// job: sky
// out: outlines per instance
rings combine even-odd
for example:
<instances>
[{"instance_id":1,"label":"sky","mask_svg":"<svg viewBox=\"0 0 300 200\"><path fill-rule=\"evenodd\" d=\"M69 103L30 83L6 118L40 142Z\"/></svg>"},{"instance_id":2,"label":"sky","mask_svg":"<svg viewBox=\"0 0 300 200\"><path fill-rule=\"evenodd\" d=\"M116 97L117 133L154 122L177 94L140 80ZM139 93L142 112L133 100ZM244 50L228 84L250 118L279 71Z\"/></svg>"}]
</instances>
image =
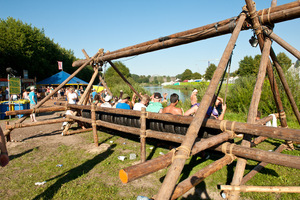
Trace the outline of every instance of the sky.
<instances>
[{"instance_id":1,"label":"sky","mask_svg":"<svg viewBox=\"0 0 300 200\"><path fill-rule=\"evenodd\" d=\"M228 1L220 0L209 1L199 0L188 0L184 1L174 0L96 0L53 0L49 1L35 0L0 0L0 17L3 21L9 16L40 29L44 29L45 35L64 48L73 50L76 57L81 59L85 58L81 50L85 49L91 57L101 48L112 51L165 36L224 20L239 15L245 4L245 0L232 0ZM131 57L118 59L129 68L131 73L141 75L159 75L174 76L181 73L186 69L204 74L209 62L217 65L230 38L230 34L166 49ZM233 54L231 71L238 70L238 62L246 56L254 56L261 53L259 48L250 47L249 40L254 33L250 30L240 32ZM299 33L300 29L300 18L275 24L274 32L294 47L300 49ZM284 52L295 63L297 59L274 42L273 47L275 53ZM271 0L256 1L256 8L259 10L270 7ZM277 6L291 2L293 0L277 0Z\"/></svg>"}]
</instances>

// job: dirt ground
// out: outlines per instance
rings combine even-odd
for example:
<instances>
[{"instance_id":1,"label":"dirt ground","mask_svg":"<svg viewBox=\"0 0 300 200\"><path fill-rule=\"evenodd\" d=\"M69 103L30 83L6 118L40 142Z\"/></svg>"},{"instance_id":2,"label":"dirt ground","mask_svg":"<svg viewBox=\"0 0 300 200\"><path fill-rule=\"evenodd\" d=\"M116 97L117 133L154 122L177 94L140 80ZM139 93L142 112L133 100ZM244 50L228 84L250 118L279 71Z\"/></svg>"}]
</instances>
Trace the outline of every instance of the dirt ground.
<instances>
[{"instance_id":1,"label":"dirt ground","mask_svg":"<svg viewBox=\"0 0 300 200\"><path fill-rule=\"evenodd\" d=\"M85 149L91 153L103 152L108 148L106 144L101 145L97 147L93 144L87 144L83 143L82 139L79 134L76 134L65 137L61 136L62 131L62 123L58 123L54 124L49 124L31 127L26 128L22 128L16 129L11 132L11 142L7 142L7 146L9 155L14 155L33 148L40 146L47 148L56 148L62 144L70 146L76 146ZM37 114L37 121L42 121L52 119L60 118L56 113L64 113L64 111L60 112L56 112L46 113ZM65 103L65 101L58 102L54 100L49 100L41 107L48 107L58 105L58 103ZM3 131L5 130L5 122L8 121L11 125L19 118L14 118L10 120L0 120L0 125ZM197 193L205 199L207 199L202 191L197 191L193 188L187 193L183 196L187 196L190 194ZM222 199L218 193L210 192L209 196L215 199ZM30 117L29 117L22 123L30 123Z\"/></svg>"}]
</instances>

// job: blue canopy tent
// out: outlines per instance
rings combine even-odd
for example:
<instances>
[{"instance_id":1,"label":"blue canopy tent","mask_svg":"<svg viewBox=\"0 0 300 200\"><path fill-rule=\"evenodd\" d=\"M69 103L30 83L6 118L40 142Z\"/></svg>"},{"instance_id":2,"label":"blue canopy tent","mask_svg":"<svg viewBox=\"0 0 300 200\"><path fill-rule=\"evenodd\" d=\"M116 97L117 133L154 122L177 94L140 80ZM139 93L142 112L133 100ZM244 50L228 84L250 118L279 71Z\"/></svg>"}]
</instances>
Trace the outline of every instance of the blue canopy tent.
<instances>
[{"instance_id":1,"label":"blue canopy tent","mask_svg":"<svg viewBox=\"0 0 300 200\"><path fill-rule=\"evenodd\" d=\"M60 84L67 79L70 75L69 73L62 71L61 71L57 73L48 78L45 79L37 83L37 85L58 85ZM88 85L88 83L76 77L74 77L65 85Z\"/></svg>"}]
</instances>

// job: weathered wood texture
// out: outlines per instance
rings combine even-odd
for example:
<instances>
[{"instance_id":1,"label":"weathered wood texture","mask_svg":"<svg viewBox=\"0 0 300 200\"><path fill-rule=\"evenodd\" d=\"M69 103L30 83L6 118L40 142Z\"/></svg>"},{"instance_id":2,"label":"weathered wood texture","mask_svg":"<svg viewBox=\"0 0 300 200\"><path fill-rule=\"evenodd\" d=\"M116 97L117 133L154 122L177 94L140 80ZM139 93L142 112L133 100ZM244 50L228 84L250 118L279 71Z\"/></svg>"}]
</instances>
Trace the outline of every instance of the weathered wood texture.
<instances>
[{"instance_id":1,"label":"weathered wood texture","mask_svg":"<svg viewBox=\"0 0 300 200\"><path fill-rule=\"evenodd\" d=\"M189 43L231 33L234 25L230 24L234 21L234 17L229 19L228 19L193 29L174 34L139 44L124 48L114 51L107 53L103 56L95 60L96 62L112 60L121 58L145 53L167 48ZM281 22L297 18L300 16L300 6L298 1L290 3L275 7L270 10L270 14L268 15L261 16L262 11L258 12L258 14L264 22L264 24L275 23ZM82 65L86 60L76 60L72 65L73 67L77 67ZM249 29L250 27L245 26L243 29ZM216 25L217 27L217 32L216 29Z\"/></svg>"},{"instance_id":2,"label":"weathered wood texture","mask_svg":"<svg viewBox=\"0 0 300 200\"><path fill-rule=\"evenodd\" d=\"M294 186L247 186L245 185L239 186L221 185L220 188L222 190L227 190L245 192L266 192L283 193L300 193L300 187Z\"/></svg>"},{"instance_id":3,"label":"weathered wood texture","mask_svg":"<svg viewBox=\"0 0 300 200\"><path fill-rule=\"evenodd\" d=\"M7 111L5 112L7 116L10 115L26 114L39 113L51 112L64 111L66 110L66 107L60 106L52 106L54 107L41 108L31 109L21 110Z\"/></svg>"}]
</instances>

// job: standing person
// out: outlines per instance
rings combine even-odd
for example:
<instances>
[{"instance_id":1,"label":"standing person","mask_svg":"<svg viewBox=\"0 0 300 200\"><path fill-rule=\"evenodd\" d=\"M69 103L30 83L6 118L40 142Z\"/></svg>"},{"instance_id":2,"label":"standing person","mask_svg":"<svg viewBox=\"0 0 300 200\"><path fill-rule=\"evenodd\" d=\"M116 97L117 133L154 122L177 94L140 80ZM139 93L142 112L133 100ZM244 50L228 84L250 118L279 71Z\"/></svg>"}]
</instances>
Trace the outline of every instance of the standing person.
<instances>
[{"instance_id":1,"label":"standing person","mask_svg":"<svg viewBox=\"0 0 300 200\"><path fill-rule=\"evenodd\" d=\"M22 98L28 100L29 100L29 97L27 92L25 88L23 91Z\"/></svg>"},{"instance_id":2,"label":"standing person","mask_svg":"<svg viewBox=\"0 0 300 200\"><path fill-rule=\"evenodd\" d=\"M72 88L74 87L70 88L68 95L68 103L71 104L76 104L76 102L78 98L77 93L74 92L74 88Z\"/></svg>"},{"instance_id":3,"label":"standing person","mask_svg":"<svg viewBox=\"0 0 300 200\"><path fill-rule=\"evenodd\" d=\"M9 100L9 91L8 87L6 87L5 94L5 99L8 100Z\"/></svg>"},{"instance_id":4,"label":"standing person","mask_svg":"<svg viewBox=\"0 0 300 200\"><path fill-rule=\"evenodd\" d=\"M0 165L3 167L5 167L9 162L8 152L6 146L5 138L1 127L0 128L0 152L1 150L0 155Z\"/></svg>"},{"instance_id":5,"label":"standing person","mask_svg":"<svg viewBox=\"0 0 300 200\"><path fill-rule=\"evenodd\" d=\"M195 87L193 91L192 92L192 93L190 97L191 103L191 107L193 107L196 103L197 105L197 95L198 91Z\"/></svg>"},{"instance_id":6,"label":"standing person","mask_svg":"<svg viewBox=\"0 0 300 200\"><path fill-rule=\"evenodd\" d=\"M95 96L96 95L97 95L96 89L94 87L92 90L93 92L91 94L92 98L92 102L94 100Z\"/></svg>"},{"instance_id":7,"label":"standing person","mask_svg":"<svg viewBox=\"0 0 300 200\"><path fill-rule=\"evenodd\" d=\"M141 96L143 97L142 98L140 102L139 103L135 103L133 109L133 110L142 111L140 110L144 107L145 109L148 105L150 101L150 97L146 94Z\"/></svg>"},{"instance_id":8,"label":"standing person","mask_svg":"<svg viewBox=\"0 0 300 200\"><path fill-rule=\"evenodd\" d=\"M130 106L129 106L128 102L130 98L131 97L127 94L123 94L122 96L122 100L116 105L116 108L122 109L126 109L130 110Z\"/></svg>"},{"instance_id":9,"label":"standing person","mask_svg":"<svg viewBox=\"0 0 300 200\"><path fill-rule=\"evenodd\" d=\"M33 86L30 87L31 92L29 94L30 105L30 109L34 109L35 105L36 107L37 101L37 96L35 92L35 87ZM32 113L30 116L32 122L37 122L35 114L36 113Z\"/></svg>"},{"instance_id":10,"label":"standing person","mask_svg":"<svg viewBox=\"0 0 300 200\"><path fill-rule=\"evenodd\" d=\"M154 93L153 96L152 100L147 107L146 110L147 111L149 112L162 113L163 106L162 105L161 101L162 97L160 93L156 92L158 93Z\"/></svg>"},{"instance_id":11,"label":"standing person","mask_svg":"<svg viewBox=\"0 0 300 200\"><path fill-rule=\"evenodd\" d=\"M179 100L179 96L175 93L173 93L170 97L170 105L166 107L162 110L162 113L169 114L178 115L182 115L182 109L178 108L176 108L177 103L178 105Z\"/></svg>"}]
</instances>

